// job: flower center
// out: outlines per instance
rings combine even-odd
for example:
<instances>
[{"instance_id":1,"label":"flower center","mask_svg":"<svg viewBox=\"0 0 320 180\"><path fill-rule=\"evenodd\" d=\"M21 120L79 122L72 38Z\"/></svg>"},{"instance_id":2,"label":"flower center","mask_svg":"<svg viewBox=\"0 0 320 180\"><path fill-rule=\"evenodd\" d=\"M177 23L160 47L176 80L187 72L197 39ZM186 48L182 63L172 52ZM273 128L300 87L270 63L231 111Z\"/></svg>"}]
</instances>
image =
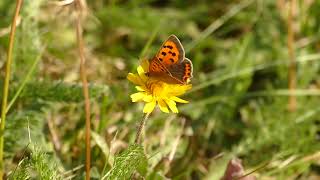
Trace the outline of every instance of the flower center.
<instances>
[{"instance_id":1,"label":"flower center","mask_svg":"<svg viewBox=\"0 0 320 180\"><path fill-rule=\"evenodd\" d=\"M167 87L163 84L164 83L158 80L154 80L150 79L152 80L147 81L146 86L148 89L149 93L153 95L155 97L160 97L164 95L166 91L165 92L165 87Z\"/></svg>"}]
</instances>

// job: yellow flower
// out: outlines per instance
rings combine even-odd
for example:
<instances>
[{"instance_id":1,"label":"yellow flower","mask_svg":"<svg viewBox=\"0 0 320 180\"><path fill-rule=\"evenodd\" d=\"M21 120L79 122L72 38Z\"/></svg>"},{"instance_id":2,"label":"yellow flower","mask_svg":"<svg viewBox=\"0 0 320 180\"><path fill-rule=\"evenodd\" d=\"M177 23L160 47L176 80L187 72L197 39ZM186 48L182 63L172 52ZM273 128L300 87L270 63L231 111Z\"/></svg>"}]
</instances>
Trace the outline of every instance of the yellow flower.
<instances>
[{"instance_id":1,"label":"yellow flower","mask_svg":"<svg viewBox=\"0 0 320 180\"><path fill-rule=\"evenodd\" d=\"M169 109L174 113L178 113L178 110L176 106L176 102L183 103L187 103L189 102L178 97L183 94L193 86L190 84L185 85L181 84L169 84L162 81L158 80L148 77L145 73L148 72L149 62L145 59L137 69L138 74L128 73L127 79L136 85L136 89L140 92L135 93L130 96L133 102L137 102L142 101L146 102L143 111L145 113L151 113L154 109L158 103L160 110L166 113L169 113Z\"/></svg>"}]
</instances>

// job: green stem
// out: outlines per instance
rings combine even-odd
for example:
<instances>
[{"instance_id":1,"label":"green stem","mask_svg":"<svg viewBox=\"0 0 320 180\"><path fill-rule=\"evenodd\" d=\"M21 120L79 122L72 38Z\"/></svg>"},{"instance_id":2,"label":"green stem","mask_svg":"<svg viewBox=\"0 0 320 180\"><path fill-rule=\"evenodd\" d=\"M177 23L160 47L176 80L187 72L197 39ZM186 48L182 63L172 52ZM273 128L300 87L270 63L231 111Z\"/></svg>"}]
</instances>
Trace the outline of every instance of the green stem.
<instances>
[{"instance_id":1,"label":"green stem","mask_svg":"<svg viewBox=\"0 0 320 180\"><path fill-rule=\"evenodd\" d=\"M15 9L15 13L12 22L9 40L9 45L8 49L5 73L5 78L3 88L2 104L1 111L0 133L0 180L4 179L3 178L4 172L3 149L4 151L4 133L6 116L8 93L9 87L9 83L11 71L12 56L14 41L15 34L16 28L16 24L22 4L23 0L17 0L16 8Z\"/></svg>"},{"instance_id":2,"label":"green stem","mask_svg":"<svg viewBox=\"0 0 320 180\"><path fill-rule=\"evenodd\" d=\"M30 68L28 68L29 70L26 76L25 75L25 79L22 82L22 83L19 87L17 91L14 95L13 98L12 98L7 106L6 111L8 112L14 103L21 93L25 86L29 81L31 77L32 74L37 66L36 66L41 59L44 47L41 51L41 52L37 57L33 63Z\"/></svg>"}]
</instances>

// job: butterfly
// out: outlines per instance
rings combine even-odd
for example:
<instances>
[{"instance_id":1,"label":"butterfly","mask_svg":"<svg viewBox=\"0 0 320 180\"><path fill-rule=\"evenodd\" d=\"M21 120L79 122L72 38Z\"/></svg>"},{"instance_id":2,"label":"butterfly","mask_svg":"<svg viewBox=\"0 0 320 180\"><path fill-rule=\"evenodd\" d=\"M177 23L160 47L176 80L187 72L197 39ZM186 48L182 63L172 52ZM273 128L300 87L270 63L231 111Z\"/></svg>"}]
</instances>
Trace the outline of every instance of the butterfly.
<instances>
[{"instance_id":1,"label":"butterfly","mask_svg":"<svg viewBox=\"0 0 320 180\"><path fill-rule=\"evenodd\" d=\"M192 77L193 67L192 62L187 58L185 58L185 52L183 47L179 40L175 35L171 35L163 44L155 56L149 60L149 71L147 74L148 76L167 83L170 84L188 84Z\"/></svg>"}]
</instances>

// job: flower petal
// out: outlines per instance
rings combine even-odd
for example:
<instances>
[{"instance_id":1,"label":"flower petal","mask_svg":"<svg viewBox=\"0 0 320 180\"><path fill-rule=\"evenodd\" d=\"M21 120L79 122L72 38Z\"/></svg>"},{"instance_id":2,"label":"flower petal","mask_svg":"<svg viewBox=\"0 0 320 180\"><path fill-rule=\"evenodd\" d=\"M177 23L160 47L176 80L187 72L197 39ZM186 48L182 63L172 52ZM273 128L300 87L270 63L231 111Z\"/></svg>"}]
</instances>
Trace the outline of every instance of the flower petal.
<instances>
[{"instance_id":1,"label":"flower petal","mask_svg":"<svg viewBox=\"0 0 320 180\"><path fill-rule=\"evenodd\" d=\"M154 101L152 101L148 103L145 104L143 111L145 113L150 113L154 110L156 103L155 99Z\"/></svg>"},{"instance_id":2,"label":"flower petal","mask_svg":"<svg viewBox=\"0 0 320 180\"><path fill-rule=\"evenodd\" d=\"M174 96L170 97L171 100L181 103L189 103L189 102L178 97Z\"/></svg>"},{"instance_id":3,"label":"flower petal","mask_svg":"<svg viewBox=\"0 0 320 180\"><path fill-rule=\"evenodd\" d=\"M142 69L143 67L144 72L148 72L149 70L149 61L147 59L143 59L140 64L141 64Z\"/></svg>"},{"instance_id":4,"label":"flower petal","mask_svg":"<svg viewBox=\"0 0 320 180\"><path fill-rule=\"evenodd\" d=\"M140 86L135 86L135 88L139 91L143 92L146 91L144 87Z\"/></svg>"},{"instance_id":5,"label":"flower petal","mask_svg":"<svg viewBox=\"0 0 320 180\"><path fill-rule=\"evenodd\" d=\"M154 99L152 95L145 95L143 99L143 101L148 102L148 103L154 100Z\"/></svg>"},{"instance_id":6,"label":"flower petal","mask_svg":"<svg viewBox=\"0 0 320 180\"><path fill-rule=\"evenodd\" d=\"M169 99L165 99L166 104L169 106L170 110L174 113L178 113L178 108L177 110L176 103L174 101Z\"/></svg>"},{"instance_id":7,"label":"flower petal","mask_svg":"<svg viewBox=\"0 0 320 180\"><path fill-rule=\"evenodd\" d=\"M190 84L186 85L171 85L170 89L170 93L169 94L173 96L179 96L183 94L188 90L192 88L192 85Z\"/></svg>"},{"instance_id":8,"label":"flower petal","mask_svg":"<svg viewBox=\"0 0 320 180\"><path fill-rule=\"evenodd\" d=\"M143 100L144 96L145 98L145 93L141 92L139 92L137 93L131 94L130 96L132 100L132 102L135 102Z\"/></svg>"},{"instance_id":9,"label":"flower petal","mask_svg":"<svg viewBox=\"0 0 320 180\"><path fill-rule=\"evenodd\" d=\"M127 78L128 80L135 84L141 85L140 84L140 79L138 75L132 73L128 73Z\"/></svg>"},{"instance_id":10,"label":"flower petal","mask_svg":"<svg viewBox=\"0 0 320 180\"><path fill-rule=\"evenodd\" d=\"M167 113L169 113L169 110L166 103L161 99L158 100L158 104L159 106L161 111Z\"/></svg>"},{"instance_id":11,"label":"flower petal","mask_svg":"<svg viewBox=\"0 0 320 180\"><path fill-rule=\"evenodd\" d=\"M139 76L143 82L146 82L148 78L145 74L145 72L143 68L141 67L143 66L138 66L137 70L139 75Z\"/></svg>"}]
</instances>

